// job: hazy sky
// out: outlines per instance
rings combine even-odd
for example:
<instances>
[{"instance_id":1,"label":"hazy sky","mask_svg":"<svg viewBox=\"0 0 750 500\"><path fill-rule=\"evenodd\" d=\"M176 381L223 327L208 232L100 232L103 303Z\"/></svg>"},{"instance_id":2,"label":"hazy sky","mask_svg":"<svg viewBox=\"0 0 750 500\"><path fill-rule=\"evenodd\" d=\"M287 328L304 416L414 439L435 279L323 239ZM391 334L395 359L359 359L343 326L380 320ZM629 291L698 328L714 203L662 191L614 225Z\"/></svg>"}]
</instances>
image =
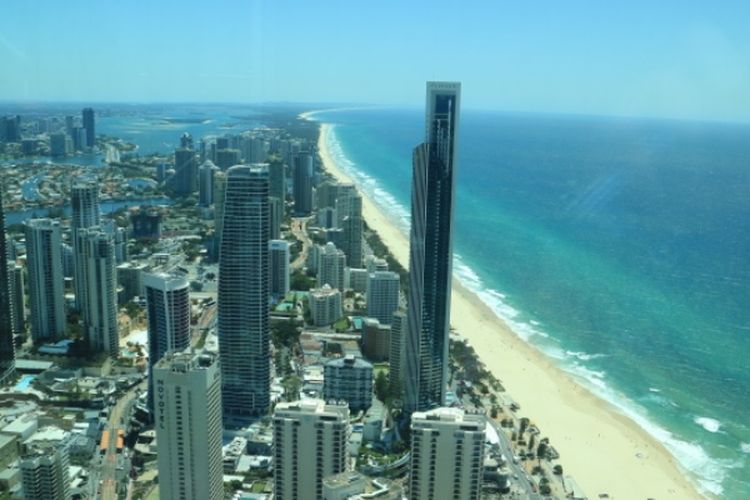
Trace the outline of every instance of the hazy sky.
<instances>
[{"instance_id":1,"label":"hazy sky","mask_svg":"<svg viewBox=\"0 0 750 500\"><path fill-rule=\"evenodd\" d=\"M273 1L51 0L7 0L0 5L0 99L151 102L156 101L263 102L267 101L348 102L421 106L426 79L462 80L464 108L653 116L750 121L750 1L629 0L625 1L451 1Z\"/></svg>"}]
</instances>

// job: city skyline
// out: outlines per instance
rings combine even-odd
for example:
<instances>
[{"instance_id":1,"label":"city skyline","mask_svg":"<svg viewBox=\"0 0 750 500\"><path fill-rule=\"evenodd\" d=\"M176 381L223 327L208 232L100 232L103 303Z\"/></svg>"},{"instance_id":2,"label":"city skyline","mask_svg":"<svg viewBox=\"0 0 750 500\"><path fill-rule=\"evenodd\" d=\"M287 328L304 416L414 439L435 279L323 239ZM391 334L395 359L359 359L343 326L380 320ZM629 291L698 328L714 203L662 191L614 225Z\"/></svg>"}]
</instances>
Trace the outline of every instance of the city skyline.
<instances>
[{"instance_id":1,"label":"city skyline","mask_svg":"<svg viewBox=\"0 0 750 500\"><path fill-rule=\"evenodd\" d=\"M211 10L223 15L220 31L205 23L204 6L137 3L130 8L114 10L82 0L57 4L36 2L8 5L0 25L0 66L7 68L0 90L3 99L33 101L118 102L268 102L351 103L404 106L419 102L419 81L459 78L472 92L463 109L685 118L725 121L750 121L750 67L750 41L742 20L750 17L748 4L728 1L708 11L697 2L632 2L617 9L582 1L566 4L564 9L550 2L545 8L484 2L458 11L439 1L426 17L423 5L379 4L375 6L289 2L282 6L260 2L225 1ZM185 30L194 34L176 46L163 43L164 37ZM59 53L73 53L86 46L98 57L60 58ZM238 64L227 47L235 47L250 55ZM438 24L456 26L437 37L429 27ZM92 61L112 60L104 73ZM61 24L69 27L64 38L55 36ZM386 77L389 72L399 72L398 80ZM204 61L196 74L193 61ZM277 62L295 60L294 66ZM444 50L430 50L438 43Z\"/></svg>"}]
</instances>

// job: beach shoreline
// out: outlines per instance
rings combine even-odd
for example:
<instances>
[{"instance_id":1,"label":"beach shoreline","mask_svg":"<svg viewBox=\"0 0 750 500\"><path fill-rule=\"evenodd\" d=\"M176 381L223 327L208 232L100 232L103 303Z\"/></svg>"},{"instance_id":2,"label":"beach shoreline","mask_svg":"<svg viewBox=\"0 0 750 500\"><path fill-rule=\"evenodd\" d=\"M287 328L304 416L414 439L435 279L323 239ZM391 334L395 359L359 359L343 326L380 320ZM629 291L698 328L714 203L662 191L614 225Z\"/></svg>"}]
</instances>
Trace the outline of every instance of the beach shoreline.
<instances>
[{"instance_id":1,"label":"beach shoreline","mask_svg":"<svg viewBox=\"0 0 750 500\"><path fill-rule=\"evenodd\" d=\"M554 364L552 360L517 335L475 294L454 278L451 317L452 325L475 349L483 363L504 385L508 393L521 407L520 414L529 417L559 452L566 475L570 474L591 499L605 492L612 498L703 498L671 454L661 443L619 410L581 385L570 375ZM364 191L360 190L363 198L363 215L369 226L374 229L393 255L404 267L408 268L408 238ZM328 149L328 135L332 126L320 122L318 150L325 170L340 182L354 182L335 162ZM310 119L311 113L303 113L299 118Z\"/></svg>"}]
</instances>

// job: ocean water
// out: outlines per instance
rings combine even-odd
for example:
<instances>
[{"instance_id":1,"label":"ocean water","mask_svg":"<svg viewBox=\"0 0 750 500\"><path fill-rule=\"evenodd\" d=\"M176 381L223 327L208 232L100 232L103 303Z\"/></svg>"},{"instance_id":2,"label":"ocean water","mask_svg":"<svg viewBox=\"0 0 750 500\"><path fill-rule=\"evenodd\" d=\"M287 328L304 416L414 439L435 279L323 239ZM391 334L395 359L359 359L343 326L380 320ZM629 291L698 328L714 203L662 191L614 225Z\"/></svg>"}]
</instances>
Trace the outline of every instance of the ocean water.
<instances>
[{"instance_id":1,"label":"ocean water","mask_svg":"<svg viewBox=\"0 0 750 500\"><path fill-rule=\"evenodd\" d=\"M455 230L456 276L509 323L519 335L555 359L561 367L658 438L704 491L730 499L750 498L750 125L588 117L489 113L463 111L460 134ZM412 150L423 138L422 110L369 110L317 112L315 119L334 125L328 142L337 162L406 230L409 222Z\"/></svg>"}]
</instances>

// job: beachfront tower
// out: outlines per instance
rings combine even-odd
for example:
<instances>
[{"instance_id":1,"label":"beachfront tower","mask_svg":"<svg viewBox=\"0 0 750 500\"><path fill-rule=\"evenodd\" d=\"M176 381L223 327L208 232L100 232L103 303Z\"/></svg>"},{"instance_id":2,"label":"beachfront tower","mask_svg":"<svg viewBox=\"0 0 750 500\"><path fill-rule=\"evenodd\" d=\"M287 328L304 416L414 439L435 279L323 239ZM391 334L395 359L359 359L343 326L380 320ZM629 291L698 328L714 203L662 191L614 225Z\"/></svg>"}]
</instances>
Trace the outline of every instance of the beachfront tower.
<instances>
[{"instance_id":1,"label":"beachfront tower","mask_svg":"<svg viewBox=\"0 0 750 500\"><path fill-rule=\"evenodd\" d=\"M93 148L95 145L95 113L93 108L84 108L82 111L82 124L85 131L86 137L85 146L88 148Z\"/></svg>"},{"instance_id":2,"label":"beachfront tower","mask_svg":"<svg viewBox=\"0 0 750 500\"><path fill-rule=\"evenodd\" d=\"M143 278L147 307L149 356L149 388L148 399L149 409L153 412L153 366L169 352L181 352L190 346L190 310L189 287L188 281L184 275L175 272L170 274L166 273L146 274Z\"/></svg>"},{"instance_id":3,"label":"beachfront tower","mask_svg":"<svg viewBox=\"0 0 750 500\"><path fill-rule=\"evenodd\" d=\"M242 423L252 417L265 414L269 406L270 388L269 307L269 198L268 169L264 166L253 165L249 166L240 165L228 169L223 211L223 225L219 261L218 306L218 331L222 370L222 390L225 419L229 422Z\"/></svg>"},{"instance_id":4,"label":"beachfront tower","mask_svg":"<svg viewBox=\"0 0 750 500\"><path fill-rule=\"evenodd\" d=\"M14 323L9 274L8 269L5 227L5 221L2 200L0 196L0 385L4 384L14 372L15 366L14 335Z\"/></svg>"},{"instance_id":5,"label":"beachfront tower","mask_svg":"<svg viewBox=\"0 0 750 500\"><path fill-rule=\"evenodd\" d=\"M273 417L274 439L274 469L275 499L323 499L323 478L345 471L347 467L347 442L350 434L349 425L350 413L346 402L339 401L328 404L321 400L307 399L288 403L277 403Z\"/></svg>"},{"instance_id":6,"label":"beachfront tower","mask_svg":"<svg viewBox=\"0 0 750 500\"><path fill-rule=\"evenodd\" d=\"M412 414L411 425L411 434L410 491L409 498L415 500L442 498L450 498L458 500L480 500L481 470L483 463L486 419L483 414L473 413L456 408L438 408L427 412L416 412Z\"/></svg>"},{"instance_id":7,"label":"beachfront tower","mask_svg":"<svg viewBox=\"0 0 750 500\"><path fill-rule=\"evenodd\" d=\"M301 153L294 156L293 185L294 209L294 215L300 217L305 217L310 215L312 208L312 189L313 167L313 157L308 153Z\"/></svg>"},{"instance_id":8,"label":"beachfront tower","mask_svg":"<svg viewBox=\"0 0 750 500\"><path fill-rule=\"evenodd\" d=\"M25 233L27 252L27 258L31 335L34 342L54 340L61 338L65 331L66 322L64 298L64 281L62 265L62 245L60 223L53 219L43 218L27 220L25 224Z\"/></svg>"},{"instance_id":9,"label":"beachfront tower","mask_svg":"<svg viewBox=\"0 0 750 500\"><path fill-rule=\"evenodd\" d=\"M410 242L410 283L408 299L409 336L405 344L406 356L404 379L405 407L407 411L420 411L443 405L447 383L452 263L452 232L455 180L455 164L460 104L460 83L448 82L428 82L427 89L425 142L416 147L413 153L412 209Z\"/></svg>"},{"instance_id":10,"label":"beachfront tower","mask_svg":"<svg viewBox=\"0 0 750 500\"><path fill-rule=\"evenodd\" d=\"M79 244L78 231L100 225L99 188L94 181L81 179L74 181L71 190L72 218L71 222L74 262L75 305L78 310L82 310L85 297L85 288L83 272L84 260L84 248Z\"/></svg>"},{"instance_id":11,"label":"beachfront tower","mask_svg":"<svg viewBox=\"0 0 750 500\"><path fill-rule=\"evenodd\" d=\"M220 361L216 355L205 351L186 351L179 353L169 353L156 364L153 370L156 406L155 421L160 498L166 500L220 500L224 498L222 451L221 390Z\"/></svg>"}]
</instances>

